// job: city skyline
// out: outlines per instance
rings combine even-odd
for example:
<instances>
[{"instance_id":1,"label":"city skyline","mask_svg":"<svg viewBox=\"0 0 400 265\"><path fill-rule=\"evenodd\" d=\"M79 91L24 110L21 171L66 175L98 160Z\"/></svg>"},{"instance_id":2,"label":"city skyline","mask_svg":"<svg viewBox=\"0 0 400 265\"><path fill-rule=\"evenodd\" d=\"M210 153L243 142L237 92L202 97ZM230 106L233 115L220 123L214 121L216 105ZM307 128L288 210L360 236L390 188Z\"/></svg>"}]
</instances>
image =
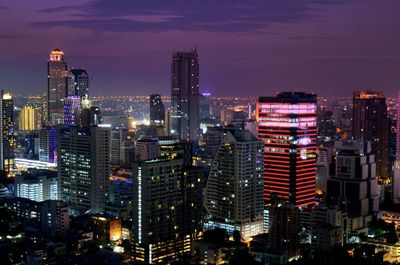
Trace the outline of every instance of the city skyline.
<instances>
[{"instance_id":1,"label":"city skyline","mask_svg":"<svg viewBox=\"0 0 400 265\"><path fill-rule=\"evenodd\" d=\"M387 1L383 4L372 1L298 1L291 3L282 1L248 2L245 9L239 2L198 3L179 4L179 1L169 1L168 5L158 1L146 2L114 1L111 7L107 1L43 1L36 3L25 1L24 5L7 0L0 3L0 59L0 88L23 94L42 94L46 87L46 64L48 52L56 48L62 49L69 64L74 68L85 68L91 75L92 95L147 95L153 93L169 95L169 61L172 53L197 46L202 72L200 92L209 92L215 95L273 95L280 91L292 90L314 92L323 96L347 96L349 90L383 90L386 96L395 96L398 85L397 69L400 62L397 51L400 40L396 35L398 30L397 11L400 3L396 1Z\"/></svg>"}]
</instances>

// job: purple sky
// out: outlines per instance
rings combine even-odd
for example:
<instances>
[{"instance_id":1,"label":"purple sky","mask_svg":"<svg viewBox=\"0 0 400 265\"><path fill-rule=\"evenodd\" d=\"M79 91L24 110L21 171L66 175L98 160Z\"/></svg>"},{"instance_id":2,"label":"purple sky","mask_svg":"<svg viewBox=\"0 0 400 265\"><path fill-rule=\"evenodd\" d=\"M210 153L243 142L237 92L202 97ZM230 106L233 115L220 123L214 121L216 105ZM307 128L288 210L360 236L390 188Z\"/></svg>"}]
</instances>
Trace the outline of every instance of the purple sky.
<instances>
[{"instance_id":1,"label":"purple sky","mask_svg":"<svg viewBox=\"0 0 400 265\"><path fill-rule=\"evenodd\" d=\"M155 92L170 95L170 83L169 78L171 53L178 50L188 50L197 44L200 63L200 91L208 91L215 95L270 95L283 90L301 90L312 91L325 96L338 96L351 95L352 90L368 89L383 90L387 96L393 96L400 87L400 0L392 0L200 0L39 0L1 0L0 5L0 88L24 94L39 94L46 90L46 64L49 52L54 48L63 49L68 63L75 68L85 67L92 77L91 95L148 95Z\"/></svg>"}]
</instances>

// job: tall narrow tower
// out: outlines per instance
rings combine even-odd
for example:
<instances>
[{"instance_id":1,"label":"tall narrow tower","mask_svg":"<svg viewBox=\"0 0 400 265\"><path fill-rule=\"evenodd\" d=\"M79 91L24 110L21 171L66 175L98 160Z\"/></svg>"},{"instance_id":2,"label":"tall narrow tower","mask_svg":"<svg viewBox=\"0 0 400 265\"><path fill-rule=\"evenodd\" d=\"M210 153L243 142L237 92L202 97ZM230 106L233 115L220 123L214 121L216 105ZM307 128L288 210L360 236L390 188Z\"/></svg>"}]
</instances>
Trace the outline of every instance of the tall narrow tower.
<instances>
[{"instance_id":1,"label":"tall narrow tower","mask_svg":"<svg viewBox=\"0 0 400 265\"><path fill-rule=\"evenodd\" d=\"M258 135L260 139L264 140L264 203L269 204L276 200L285 201L298 207L314 204L316 185L316 139L317 135L316 112L316 104L317 98L315 94L310 94L302 92L283 92L274 97L260 97L257 105Z\"/></svg>"},{"instance_id":2,"label":"tall narrow tower","mask_svg":"<svg viewBox=\"0 0 400 265\"><path fill-rule=\"evenodd\" d=\"M13 105L13 99L11 93L8 93L1 90L0 93L0 113L1 117L0 124L0 169L6 172L8 176L13 173L14 163L14 149L15 145L14 132Z\"/></svg>"},{"instance_id":3,"label":"tall narrow tower","mask_svg":"<svg viewBox=\"0 0 400 265\"><path fill-rule=\"evenodd\" d=\"M371 145L372 153L375 154L377 170L376 173L377 177L382 180L387 179L388 175L388 157L389 153L388 148L388 140L389 132L388 127L386 98L382 92L366 91L359 91L353 93L353 119L352 124L354 140L365 141L370 141Z\"/></svg>"},{"instance_id":4,"label":"tall narrow tower","mask_svg":"<svg viewBox=\"0 0 400 265\"><path fill-rule=\"evenodd\" d=\"M58 49L51 50L50 57L48 63L48 105L47 103L48 111L48 122L54 125L63 123L63 118L64 100L67 96L68 92L68 66L64 59L64 55L63 51Z\"/></svg>"},{"instance_id":5,"label":"tall narrow tower","mask_svg":"<svg viewBox=\"0 0 400 265\"><path fill-rule=\"evenodd\" d=\"M200 123L199 118L199 70L198 55L196 49L193 49L192 52L177 52L173 54L171 69L171 99L172 103L171 130L171 134L176 136L183 140L196 141L198 140Z\"/></svg>"}]
</instances>

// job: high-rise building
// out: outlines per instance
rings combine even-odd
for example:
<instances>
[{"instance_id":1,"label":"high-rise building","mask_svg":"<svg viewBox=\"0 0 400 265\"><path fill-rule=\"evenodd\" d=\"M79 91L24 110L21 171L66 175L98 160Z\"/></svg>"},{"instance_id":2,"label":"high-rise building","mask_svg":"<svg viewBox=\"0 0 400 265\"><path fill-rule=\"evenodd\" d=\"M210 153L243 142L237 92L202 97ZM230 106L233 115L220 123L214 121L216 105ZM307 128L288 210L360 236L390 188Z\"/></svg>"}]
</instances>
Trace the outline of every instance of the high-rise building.
<instances>
[{"instance_id":1,"label":"high-rise building","mask_svg":"<svg viewBox=\"0 0 400 265\"><path fill-rule=\"evenodd\" d=\"M57 173L53 171L46 170L28 169L28 171L16 176L15 179L15 196L25 198L36 201L53 200L58 200L58 194Z\"/></svg>"},{"instance_id":2,"label":"high-rise building","mask_svg":"<svg viewBox=\"0 0 400 265\"><path fill-rule=\"evenodd\" d=\"M18 121L18 130L25 131L39 130L41 127L42 119L41 115L40 110L38 107L30 105L25 105L27 106L22 107L19 114Z\"/></svg>"},{"instance_id":3,"label":"high-rise building","mask_svg":"<svg viewBox=\"0 0 400 265\"><path fill-rule=\"evenodd\" d=\"M389 157L388 144L389 131L388 127L386 98L382 92L364 91L359 91L353 93L353 118L352 123L353 135L353 139L363 141L371 141L371 150L374 155L375 153L375 159L377 168L376 172L379 179L386 180L388 177L388 155Z\"/></svg>"},{"instance_id":4,"label":"high-rise building","mask_svg":"<svg viewBox=\"0 0 400 265\"><path fill-rule=\"evenodd\" d=\"M162 125L164 124L165 116L165 108L160 95L158 94L154 94L150 95L150 124L155 125Z\"/></svg>"},{"instance_id":5,"label":"high-rise building","mask_svg":"<svg viewBox=\"0 0 400 265\"><path fill-rule=\"evenodd\" d=\"M51 51L49 60L47 66L48 64L48 122L54 125L63 123L63 113L64 105L63 100L67 97L68 93L68 88L69 84L68 77L69 73L68 66L64 59L64 52L58 49L55 49Z\"/></svg>"},{"instance_id":6,"label":"high-rise building","mask_svg":"<svg viewBox=\"0 0 400 265\"><path fill-rule=\"evenodd\" d=\"M55 127L53 126L45 126L40 130L39 135L39 159L40 161L52 163L57 162L57 132Z\"/></svg>"},{"instance_id":7,"label":"high-rise building","mask_svg":"<svg viewBox=\"0 0 400 265\"><path fill-rule=\"evenodd\" d=\"M86 99L89 95L89 77L87 71L84 69L71 69L71 73L73 81L73 86L72 84L73 91L70 91L70 97L71 95L75 96L79 96L81 98L86 97Z\"/></svg>"},{"instance_id":8,"label":"high-rise building","mask_svg":"<svg viewBox=\"0 0 400 265\"><path fill-rule=\"evenodd\" d=\"M68 96L64 101L64 116L63 114L64 120L64 124L67 125L80 125L81 123L81 98L78 96Z\"/></svg>"},{"instance_id":9,"label":"high-rise building","mask_svg":"<svg viewBox=\"0 0 400 265\"><path fill-rule=\"evenodd\" d=\"M173 54L171 69L171 101L172 105L171 126L171 134L175 135L179 138L185 140L198 142L200 124L199 109L199 70L198 55L196 49L191 52L177 52Z\"/></svg>"},{"instance_id":10,"label":"high-rise building","mask_svg":"<svg viewBox=\"0 0 400 265\"><path fill-rule=\"evenodd\" d=\"M1 90L0 97L0 113L1 117L0 124L0 169L4 171L9 175L13 175L14 163L14 150L15 144L14 129L13 106L13 98L11 93L8 93Z\"/></svg>"},{"instance_id":11,"label":"high-rise building","mask_svg":"<svg viewBox=\"0 0 400 265\"><path fill-rule=\"evenodd\" d=\"M327 193L327 202L331 205L338 205L351 216L369 216L379 211L379 193L376 176L376 165L374 159L374 155L371 151L371 144L367 141L335 141L336 161L336 170L335 175L328 180Z\"/></svg>"},{"instance_id":12,"label":"high-rise building","mask_svg":"<svg viewBox=\"0 0 400 265\"><path fill-rule=\"evenodd\" d=\"M60 194L59 198L69 203L72 210L78 213L89 210L94 213L102 213L106 202L110 172L110 128L102 126L79 127L71 126L64 126L59 129L57 142L59 190Z\"/></svg>"},{"instance_id":13,"label":"high-rise building","mask_svg":"<svg viewBox=\"0 0 400 265\"><path fill-rule=\"evenodd\" d=\"M202 193L204 186L204 174L202 170L189 164L191 162L190 148L182 148L178 146L169 146L164 154L157 160L138 161L133 163L133 185L134 197L137 203L133 203L133 231L137 231L133 235L132 253L135 261L143 261L150 264L157 263L167 264L172 261L176 261L185 254L189 253L192 242L197 239L202 229L202 219L203 213L202 200Z\"/></svg>"},{"instance_id":14,"label":"high-rise building","mask_svg":"<svg viewBox=\"0 0 400 265\"><path fill-rule=\"evenodd\" d=\"M274 97L260 97L257 105L258 135L264 142L264 200L265 204L269 204L276 199L285 201L298 207L314 204L316 187L316 143L317 133L316 110L316 95L302 92L283 92Z\"/></svg>"},{"instance_id":15,"label":"high-rise building","mask_svg":"<svg viewBox=\"0 0 400 265\"><path fill-rule=\"evenodd\" d=\"M236 230L240 231L243 239L246 240L255 235L263 233L263 213L264 209L263 196L263 142L257 138L248 131L227 131L223 138L221 145L213 161L204 194L204 204L209 216L206 227L215 228L217 227L226 229L232 233Z\"/></svg>"}]
</instances>

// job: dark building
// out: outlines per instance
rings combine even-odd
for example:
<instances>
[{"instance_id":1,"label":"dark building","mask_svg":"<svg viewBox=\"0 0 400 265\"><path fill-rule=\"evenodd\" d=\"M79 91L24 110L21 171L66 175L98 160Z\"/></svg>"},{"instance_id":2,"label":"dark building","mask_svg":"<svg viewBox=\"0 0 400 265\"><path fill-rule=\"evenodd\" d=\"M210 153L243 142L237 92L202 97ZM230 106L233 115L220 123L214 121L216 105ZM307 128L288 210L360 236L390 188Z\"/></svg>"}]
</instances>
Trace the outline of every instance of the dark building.
<instances>
[{"instance_id":1,"label":"dark building","mask_svg":"<svg viewBox=\"0 0 400 265\"><path fill-rule=\"evenodd\" d=\"M293 257L298 255L299 247L299 235L298 237L299 229L299 209L294 207L293 205L283 204L281 205L279 204L268 207L269 215L269 239L268 237L269 244L269 248L274 251L282 253L282 252L287 253L288 257Z\"/></svg>"},{"instance_id":2,"label":"dark building","mask_svg":"<svg viewBox=\"0 0 400 265\"><path fill-rule=\"evenodd\" d=\"M194 48L192 52L177 52L173 54L171 69L171 101L172 105L171 128L171 134L174 135L183 140L198 141L200 124L199 109L199 67L197 51Z\"/></svg>"},{"instance_id":3,"label":"dark building","mask_svg":"<svg viewBox=\"0 0 400 265\"><path fill-rule=\"evenodd\" d=\"M328 180L327 189L327 202L332 205L337 205L351 217L358 216L368 216L378 211L379 207L379 194L376 177L375 179L376 166L373 153L371 153L370 143L366 141L335 141L336 159L336 170L335 175Z\"/></svg>"},{"instance_id":4,"label":"dark building","mask_svg":"<svg viewBox=\"0 0 400 265\"><path fill-rule=\"evenodd\" d=\"M67 64L64 60L64 52L58 49L54 49L51 53L48 63L48 103L47 105L48 109L48 122L54 125L63 123L64 100L68 94L69 79L68 75L69 73Z\"/></svg>"},{"instance_id":5,"label":"dark building","mask_svg":"<svg viewBox=\"0 0 400 265\"><path fill-rule=\"evenodd\" d=\"M150 123L153 125L162 125L164 124L165 116L165 108L160 95L158 94L154 94L150 95Z\"/></svg>"},{"instance_id":6,"label":"dark building","mask_svg":"<svg viewBox=\"0 0 400 265\"><path fill-rule=\"evenodd\" d=\"M41 161L53 163L56 162L57 154L56 156L57 149L56 151L57 145L57 135L56 128L53 126L45 126L40 130L39 135L39 160Z\"/></svg>"},{"instance_id":7,"label":"dark building","mask_svg":"<svg viewBox=\"0 0 400 265\"><path fill-rule=\"evenodd\" d=\"M264 141L264 199L265 205L273 202L274 198L288 202L298 207L314 204L316 188L316 142L317 138L316 95L302 92L283 92L274 97L260 97L257 106L258 130L258 137Z\"/></svg>"},{"instance_id":8,"label":"dark building","mask_svg":"<svg viewBox=\"0 0 400 265\"><path fill-rule=\"evenodd\" d=\"M99 107L95 106L92 106L88 108L82 108L81 113L81 122L83 126L90 126L97 125L101 123L101 112Z\"/></svg>"},{"instance_id":9,"label":"dark building","mask_svg":"<svg viewBox=\"0 0 400 265\"><path fill-rule=\"evenodd\" d=\"M1 117L0 124L0 169L4 171L9 175L13 173L14 165L14 150L15 144L14 129L13 106L13 98L11 94L1 90L0 101L0 113Z\"/></svg>"},{"instance_id":10,"label":"dark building","mask_svg":"<svg viewBox=\"0 0 400 265\"><path fill-rule=\"evenodd\" d=\"M377 168L376 172L379 179L388 179L388 162L389 158L388 143L389 133L387 115L387 110L386 99L382 92L364 91L360 91L358 92L354 92L353 97L353 119L352 123L353 135L353 139L358 140L371 142L371 150L374 155L375 153L375 159Z\"/></svg>"},{"instance_id":11,"label":"dark building","mask_svg":"<svg viewBox=\"0 0 400 265\"><path fill-rule=\"evenodd\" d=\"M321 110L318 114L318 138L320 138L328 140L335 140L337 134L336 133L336 125L333 119L333 111Z\"/></svg>"},{"instance_id":12,"label":"dark building","mask_svg":"<svg viewBox=\"0 0 400 265\"><path fill-rule=\"evenodd\" d=\"M138 199L133 205L133 232L133 257L135 261L143 261L150 264L157 263L167 264L169 262L178 260L185 254L190 253L190 247L194 240L198 239L203 226L202 221L203 213L202 200L202 194L204 186L204 171L200 168L191 166L191 148L186 145L170 145L162 147L160 158L151 160L133 162L133 197Z\"/></svg>"},{"instance_id":13,"label":"dark building","mask_svg":"<svg viewBox=\"0 0 400 265\"><path fill-rule=\"evenodd\" d=\"M72 69L71 72L72 77L73 81L73 91L70 91L70 96L77 96L84 97L88 97L89 93L89 77L86 70L84 69Z\"/></svg>"}]
</instances>

